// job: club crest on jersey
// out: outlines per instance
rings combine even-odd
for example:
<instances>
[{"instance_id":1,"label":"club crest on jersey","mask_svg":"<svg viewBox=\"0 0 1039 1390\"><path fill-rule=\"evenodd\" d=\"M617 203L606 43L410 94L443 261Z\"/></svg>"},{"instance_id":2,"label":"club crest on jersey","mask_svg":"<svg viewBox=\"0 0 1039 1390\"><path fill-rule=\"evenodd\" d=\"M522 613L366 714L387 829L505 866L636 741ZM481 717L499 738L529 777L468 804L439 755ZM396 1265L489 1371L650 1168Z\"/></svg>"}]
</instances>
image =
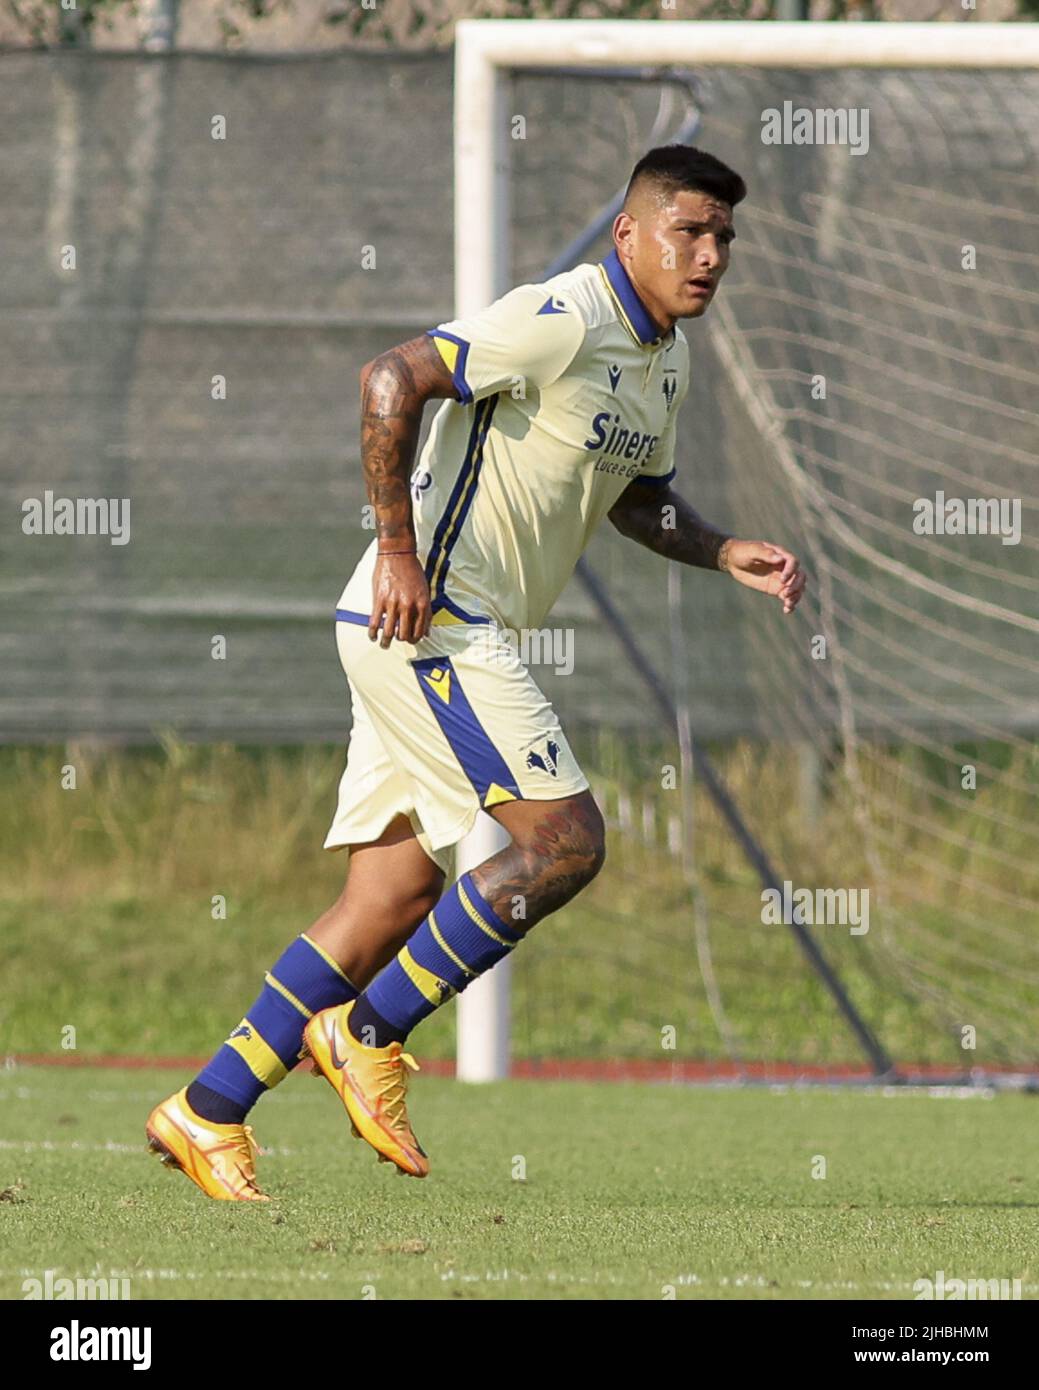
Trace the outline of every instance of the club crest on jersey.
<instances>
[{"instance_id":1,"label":"club crest on jersey","mask_svg":"<svg viewBox=\"0 0 1039 1390\"><path fill-rule=\"evenodd\" d=\"M557 296L551 295L537 312L538 315L561 313L567 312L567 305Z\"/></svg>"},{"instance_id":2,"label":"club crest on jersey","mask_svg":"<svg viewBox=\"0 0 1039 1390\"><path fill-rule=\"evenodd\" d=\"M558 772L559 747L554 740L549 739L542 754L532 749L527 755L526 765L529 770L539 769L556 778Z\"/></svg>"},{"instance_id":3,"label":"club crest on jersey","mask_svg":"<svg viewBox=\"0 0 1039 1390\"><path fill-rule=\"evenodd\" d=\"M615 364L610 364L607 368L612 392L616 392L617 384L618 386L622 373L622 368L617 367Z\"/></svg>"},{"instance_id":4,"label":"club crest on jersey","mask_svg":"<svg viewBox=\"0 0 1039 1390\"><path fill-rule=\"evenodd\" d=\"M665 374L662 381L662 391L666 401L667 408L669 411L675 398L677 387L677 378L674 373L674 369L665 369Z\"/></svg>"}]
</instances>

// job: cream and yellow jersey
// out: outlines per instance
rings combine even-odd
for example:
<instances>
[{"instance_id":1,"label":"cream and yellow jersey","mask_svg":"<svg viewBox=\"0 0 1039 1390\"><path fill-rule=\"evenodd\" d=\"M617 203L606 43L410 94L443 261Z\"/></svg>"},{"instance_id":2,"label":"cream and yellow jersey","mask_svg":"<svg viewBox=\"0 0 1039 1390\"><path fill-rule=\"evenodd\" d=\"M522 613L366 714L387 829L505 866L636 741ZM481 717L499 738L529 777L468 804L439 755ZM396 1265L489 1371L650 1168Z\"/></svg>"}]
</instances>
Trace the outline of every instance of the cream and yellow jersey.
<instances>
[{"instance_id":1,"label":"cream and yellow jersey","mask_svg":"<svg viewBox=\"0 0 1039 1390\"><path fill-rule=\"evenodd\" d=\"M410 482L419 555L426 567L436 625L489 621L516 631L540 627L596 528L632 480L659 488L673 478L676 419L688 385L688 344L676 328L662 335L645 309L614 250L602 264L585 264L538 284L521 285L472 317L442 323L428 331L453 375L458 398L441 404ZM375 557L373 545L363 567L370 572Z\"/></svg>"}]
</instances>

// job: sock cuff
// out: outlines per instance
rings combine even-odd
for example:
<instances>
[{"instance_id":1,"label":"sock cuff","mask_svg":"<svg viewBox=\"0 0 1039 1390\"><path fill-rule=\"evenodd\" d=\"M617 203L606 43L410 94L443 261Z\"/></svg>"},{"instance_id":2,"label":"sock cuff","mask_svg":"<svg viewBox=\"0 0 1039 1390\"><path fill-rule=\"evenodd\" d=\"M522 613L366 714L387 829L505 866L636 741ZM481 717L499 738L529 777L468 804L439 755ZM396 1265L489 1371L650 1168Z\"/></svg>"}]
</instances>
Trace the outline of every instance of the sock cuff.
<instances>
[{"instance_id":1,"label":"sock cuff","mask_svg":"<svg viewBox=\"0 0 1039 1390\"><path fill-rule=\"evenodd\" d=\"M305 931L300 934L299 940L306 943L343 982L357 993L357 988L330 954L307 934Z\"/></svg>"},{"instance_id":2,"label":"sock cuff","mask_svg":"<svg viewBox=\"0 0 1039 1390\"><path fill-rule=\"evenodd\" d=\"M307 1017L327 1007L356 997L358 991L328 954L305 934L300 934L286 949L266 975L267 987L280 993Z\"/></svg>"},{"instance_id":3,"label":"sock cuff","mask_svg":"<svg viewBox=\"0 0 1039 1390\"><path fill-rule=\"evenodd\" d=\"M457 883L460 904L468 913L471 909L482 919L484 925L504 938L511 945L523 940L523 934L512 925L503 921L478 890L472 878L471 873L467 872L460 877Z\"/></svg>"}]
</instances>

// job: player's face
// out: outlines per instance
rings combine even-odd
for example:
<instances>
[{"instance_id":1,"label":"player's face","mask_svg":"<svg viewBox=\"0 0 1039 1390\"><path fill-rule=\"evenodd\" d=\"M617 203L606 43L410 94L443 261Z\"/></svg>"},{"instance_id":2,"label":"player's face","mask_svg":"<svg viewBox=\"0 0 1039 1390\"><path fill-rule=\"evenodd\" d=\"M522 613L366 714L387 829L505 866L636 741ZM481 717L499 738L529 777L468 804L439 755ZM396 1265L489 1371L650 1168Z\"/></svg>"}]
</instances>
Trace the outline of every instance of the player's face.
<instances>
[{"instance_id":1,"label":"player's face","mask_svg":"<svg viewBox=\"0 0 1039 1390\"><path fill-rule=\"evenodd\" d=\"M734 233L731 206L709 194L683 190L638 216L629 245L633 254L629 274L647 307L659 323L669 323L680 318L699 317L706 311L728 266Z\"/></svg>"}]
</instances>

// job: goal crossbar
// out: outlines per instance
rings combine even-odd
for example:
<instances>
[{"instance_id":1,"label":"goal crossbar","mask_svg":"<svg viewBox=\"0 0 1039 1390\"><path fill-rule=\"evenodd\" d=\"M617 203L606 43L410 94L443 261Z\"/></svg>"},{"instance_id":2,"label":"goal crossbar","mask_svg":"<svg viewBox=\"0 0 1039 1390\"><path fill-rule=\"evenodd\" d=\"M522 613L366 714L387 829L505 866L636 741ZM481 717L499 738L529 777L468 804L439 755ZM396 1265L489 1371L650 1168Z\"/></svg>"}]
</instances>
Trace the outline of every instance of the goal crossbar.
<instances>
[{"instance_id":1,"label":"goal crossbar","mask_svg":"<svg viewBox=\"0 0 1039 1390\"><path fill-rule=\"evenodd\" d=\"M508 288L508 122L505 107L507 71L557 64L561 67L629 68L635 65L710 65L824 69L857 68L1039 68L1039 25L990 23L898 23L733 21L523 20L460 20L455 31L454 111L455 219L455 312L461 316L481 309Z\"/></svg>"}]
</instances>

